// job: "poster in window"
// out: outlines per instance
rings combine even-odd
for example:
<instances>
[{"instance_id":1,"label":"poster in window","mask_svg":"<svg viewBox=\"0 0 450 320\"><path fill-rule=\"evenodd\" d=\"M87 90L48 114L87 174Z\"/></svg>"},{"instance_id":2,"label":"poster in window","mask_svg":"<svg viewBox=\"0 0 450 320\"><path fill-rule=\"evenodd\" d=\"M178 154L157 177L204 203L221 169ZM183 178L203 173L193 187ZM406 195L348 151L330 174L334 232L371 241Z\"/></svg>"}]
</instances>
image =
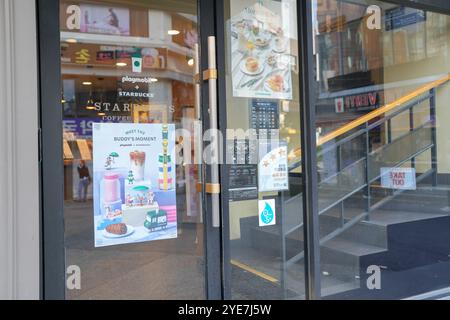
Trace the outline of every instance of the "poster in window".
<instances>
[{"instance_id":1,"label":"poster in window","mask_svg":"<svg viewBox=\"0 0 450 320\"><path fill-rule=\"evenodd\" d=\"M259 149L259 154L260 158L258 166L258 182L259 192L285 191L289 189L288 155L287 143L283 142L272 142L269 141L265 142L260 142Z\"/></svg>"},{"instance_id":2,"label":"poster in window","mask_svg":"<svg viewBox=\"0 0 450 320\"><path fill-rule=\"evenodd\" d=\"M80 6L81 12L81 17L80 32L88 33L109 34L111 35L130 36L130 11L126 8L92 5L83 5Z\"/></svg>"},{"instance_id":3,"label":"poster in window","mask_svg":"<svg viewBox=\"0 0 450 320\"><path fill-rule=\"evenodd\" d=\"M94 217L95 247L99 247L148 241L177 238L177 225L175 159L175 126L163 124L132 124L94 123L93 129L94 177Z\"/></svg>"},{"instance_id":4,"label":"poster in window","mask_svg":"<svg viewBox=\"0 0 450 320\"><path fill-rule=\"evenodd\" d=\"M231 65L233 96L249 98L266 98L292 100L292 68L291 41L293 41L293 31L291 27L296 24L289 23L291 10L295 10L295 1L266 1L262 4L258 1L243 9L232 8L231 31Z\"/></svg>"}]
</instances>

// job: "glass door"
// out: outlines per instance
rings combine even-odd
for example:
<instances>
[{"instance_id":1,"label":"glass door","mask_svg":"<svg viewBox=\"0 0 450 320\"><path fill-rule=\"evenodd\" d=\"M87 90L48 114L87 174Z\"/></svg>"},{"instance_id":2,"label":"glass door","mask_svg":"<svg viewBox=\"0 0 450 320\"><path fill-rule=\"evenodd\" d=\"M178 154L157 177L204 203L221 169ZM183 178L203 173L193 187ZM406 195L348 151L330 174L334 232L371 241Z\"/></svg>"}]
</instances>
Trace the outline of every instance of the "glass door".
<instances>
[{"instance_id":1,"label":"glass door","mask_svg":"<svg viewBox=\"0 0 450 320\"><path fill-rule=\"evenodd\" d=\"M65 295L69 299L202 299L221 296L206 287L206 263L208 254L207 243L219 242L208 231L209 225L204 213L207 202L202 187L201 135L203 128L202 118L206 111L201 108L200 68L199 4L197 0L169 1L97 1L59 0L61 64L61 101L63 134L64 192L64 244L65 266L69 273ZM70 277L79 274L79 278Z\"/></svg>"},{"instance_id":2,"label":"glass door","mask_svg":"<svg viewBox=\"0 0 450 320\"><path fill-rule=\"evenodd\" d=\"M217 23L224 29L221 61L224 69L221 78L224 99L220 99L221 119L220 123L225 144L224 166L222 172L222 206L223 220L225 297L233 299L305 299L303 198L302 193L302 170L300 146L300 98L299 43L297 17L297 0L225 0L218 3L218 11L224 13L224 20Z\"/></svg>"}]
</instances>

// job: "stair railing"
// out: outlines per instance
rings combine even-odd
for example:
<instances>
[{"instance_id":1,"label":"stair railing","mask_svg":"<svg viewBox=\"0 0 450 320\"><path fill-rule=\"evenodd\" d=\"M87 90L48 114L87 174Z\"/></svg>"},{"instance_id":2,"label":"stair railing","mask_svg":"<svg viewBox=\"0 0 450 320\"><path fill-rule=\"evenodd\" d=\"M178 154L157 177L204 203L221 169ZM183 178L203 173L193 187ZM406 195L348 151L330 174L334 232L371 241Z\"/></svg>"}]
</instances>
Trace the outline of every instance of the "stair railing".
<instances>
[{"instance_id":1,"label":"stair railing","mask_svg":"<svg viewBox=\"0 0 450 320\"><path fill-rule=\"evenodd\" d=\"M436 133L436 89L450 81L450 74L423 86L396 100L358 118L318 139L317 146L322 148L318 153L318 158L328 152L336 150L338 167L336 173L326 178L319 183L319 216L340 204L340 226L320 238L320 245L334 238L361 221L370 219L370 212L377 209L404 190L397 190L382 200L373 204L371 194L371 185L381 177L380 169L383 164L387 164L391 167L399 167L410 160L414 168L416 157L431 149L431 169L416 178L418 182L430 177L434 187L437 183L437 156ZM327 184L340 180L356 168L364 171L364 175L346 190L338 183L340 195L321 202L321 191L324 195L331 190L326 188ZM343 166L341 154L343 145L359 137L365 137L365 155L349 165ZM360 191L364 191L366 204L364 211L349 219L345 217L344 201ZM400 137L392 138L392 119L409 110L409 131ZM376 150L371 150L370 141L370 134L371 130L385 124L387 125L387 144ZM414 121L414 107L427 100L429 101L429 119L416 127ZM394 162L384 163L377 157L385 151L387 152L400 146L405 149L405 154ZM284 264L284 269L304 258L304 250L296 255L287 259ZM303 227L303 221L299 225L281 229L288 231L281 236L283 243L289 234ZM298 200L299 195L286 201L285 205ZM301 150L297 149L295 153L295 157L301 157ZM300 162L290 166L291 170L302 164Z\"/></svg>"}]
</instances>

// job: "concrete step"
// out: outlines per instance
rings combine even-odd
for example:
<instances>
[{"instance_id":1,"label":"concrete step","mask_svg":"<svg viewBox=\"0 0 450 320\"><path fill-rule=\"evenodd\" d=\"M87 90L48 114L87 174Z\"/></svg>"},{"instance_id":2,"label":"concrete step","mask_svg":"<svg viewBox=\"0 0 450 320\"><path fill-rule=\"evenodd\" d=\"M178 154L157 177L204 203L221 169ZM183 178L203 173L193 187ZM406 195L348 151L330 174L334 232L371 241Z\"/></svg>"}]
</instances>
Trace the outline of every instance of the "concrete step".
<instances>
[{"instance_id":1,"label":"concrete step","mask_svg":"<svg viewBox=\"0 0 450 320\"><path fill-rule=\"evenodd\" d=\"M337 237L328 241L321 246L321 257L320 255L322 271L327 275L330 275L340 280L350 282L355 281L359 281L360 275L360 269L370 265L371 256L385 253L387 251L385 248L364 244Z\"/></svg>"},{"instance_id":2,"label":"concrete step","mask_svg":"<svg viewBox=\"0 0 450 320\"><path fill-rule=\"evenodd\" d=\"M370 219L367 223L378 226L387 226L397 224L402 224L411 222L422 221L430 219L434 219L443 217L448 216L448 213L435 213L407 211L391 210L387 210L376 210L370 214Z\"/></svg>"},{"instance_id":3,"label":"concrete step","mask_svg":"<svg viewBox=\"0 0 450 320\"><path fill-rule=\"evenodd\" d=\"M448 193L444 187L419 187L417 190L405 191L398 195L380 208L383 210L402 211L407 211L425 213L446 213L445 208L450 207L450 198Z\"/></svg>"}]
</instances>

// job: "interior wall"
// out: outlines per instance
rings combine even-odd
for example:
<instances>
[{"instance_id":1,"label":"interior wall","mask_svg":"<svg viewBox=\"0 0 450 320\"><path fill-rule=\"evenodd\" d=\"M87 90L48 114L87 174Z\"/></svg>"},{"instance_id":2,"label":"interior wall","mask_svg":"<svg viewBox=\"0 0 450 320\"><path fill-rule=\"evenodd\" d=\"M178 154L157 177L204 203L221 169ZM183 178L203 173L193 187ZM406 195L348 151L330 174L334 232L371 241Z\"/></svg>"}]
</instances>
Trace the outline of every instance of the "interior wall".
<instances>
[{"instance_id":1,"label":"interior wall","mask_svg":"<svg viewBox=\"0 0 450 320\"><path fill-rule=\"evenodd\" d=\"M1 112L0 123L0 199L1 206L0 215L0 299L39 299L39 170L38 163L38 82L37 68L35 0L1 0L0 5L0 108Z\"/></svg>"},{"instance_id":2,"label":"interior wall","mask_svg":"<svg viewBox=\"0 0 450 320\"><path fill-rule=\"evenodd\" d=\"M384 79L384 83L389 83L432 76L450 74L450 17L447 17L447 39L446 48L440 51L438 55L414 62L399 64L385 68ZM450 84L448 83L437 89L436 106L437 145L438 161L438 173L442 174L446 174L450 173L450 137L450 127L447 125L450 120L450 109L449 105L450 97ZM414 86L400 90L391 90L386 93L386 101L390 102L413 90ZM418 160L417 167L417 172L424 172L430 169L430 158L429 153L424 155ZM409 118L406 114L393 119L392 124L392 128L409 128ZM420 114L420 110L429 109L429 104L427 100L426 106L415 108L416 119L422 117L424 113ZM402 134L403 131L400 130L393 134L393 138Z\"/></svg>"}]
</instances>

